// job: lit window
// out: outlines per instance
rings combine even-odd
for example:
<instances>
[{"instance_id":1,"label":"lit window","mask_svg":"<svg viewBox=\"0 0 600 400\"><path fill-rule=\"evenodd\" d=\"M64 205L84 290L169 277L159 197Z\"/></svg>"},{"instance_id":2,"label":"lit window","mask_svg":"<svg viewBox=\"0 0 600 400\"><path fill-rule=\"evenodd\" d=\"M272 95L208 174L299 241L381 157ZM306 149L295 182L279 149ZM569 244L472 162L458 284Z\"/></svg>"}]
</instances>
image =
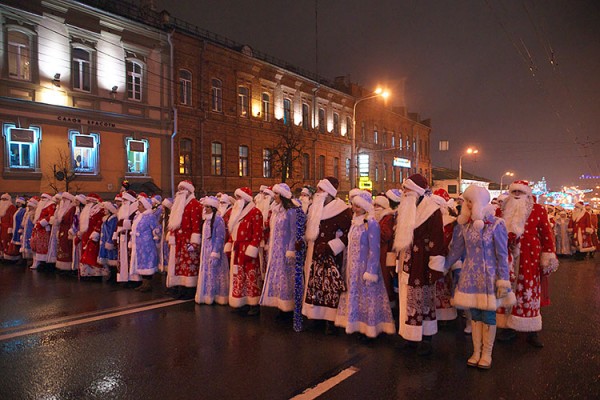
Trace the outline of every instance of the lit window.
<instances>
[{"instance_id":1,"label":"lit window","mask_svg":"<svg viewBox=\"0 0 600 400\"><path fill-rule=\"evenodd\" d=\"M187 105L192 105L192 76L191 72L183 69L179 71L179 96L180 104Z\"/></svg>"},{"instance_id":2,"label":"lit window","mask_svg":"<svg viewBox=\"0 0 600 400\"><path fill-rule=\"evenodd\" d=\"M31 40L30 36L22 32L14 30L9 30L7 35L8 37L8 46L7 50L8 54L8 66L9 78L31 81Z\"/></svg>"},{"instance_id":3,"label":"lit window","mask_svg":"<svg viewBox=\"0 0 600 400\"><path fill-rule=\"evenodd\" d=\"M395 133L393 132L391 132L391 148L395 148L396 144L395 145L396 140Z\"/></svg>"},{"instance_id":4,"label":"lit window","mask_svg":"<svg viewBox=\"0 0 600 400\"><path fill-rule=\"evenodd\" d=\"M186 175L191 175L191 169L192 143L191 139L184 138L179 141L179 174Z\"/></svg>"},{"instance_id":5,"label":"lit window","mask_svg":"<svg viewBox=\"0 0 600 400\"><path fill-rule=\"evenodd\" d=\"M364 177L368 177L369 175L369 155L364 153L358 155L358 160L359 176Z\"/></svg>"},{"instance_id":6,"label":"lit window","mask_svg":"<svg viewBox=\"0 0 600 400\"><path fill-rule=\"evenodd\" d=\"M242 117L248 117L249 113L249 90L248 88L243 86L239 86L238 89L238 101L239 115Z\"/></svg>"},{"instance_id":7,"label":"lit window","mask_svg":"<svg viewBox=\"0 0 600 400\"><path fill-rule=\"evenodd\" d=\"M128 60L126 65L127 69L127 89L128 99L132 100L141 101L142 99L142 91L143 69L143 65L138 61Z\"/></svg>"},{"instance_id":8,"label":"lit window","mask_svg":"<svg viewBox=\"0 0 600 400\"><path fill-rule=\"evenodd\" d=\"M291 123L291 100L287 98L286 97L283 101L283 112L284 110L283 117L283 121L285 125L290 125Z\"/></svg>"},{"instance_id":9,"label":"lit window","mask_svg":"<svg viewBox=\"0 0 600 400\"><path fill-rule=\"evenodd\" d=\"M350 117L346 117L346 129L347 135L351 137L352 135L352 121Z\"/></svg>"},{"instance_id":10,"label":"lit window","mask_svg":"<svg viewBox=\"0 0 600 400\"><path fill-rule=\"evenodd\" d=\"M377 125L374 125L373 138L375 144L378 144L378 130Z\"/></svg>"},{"instance_id":11,"label":"lit window","mask_svg":"<svg viewBox=\"0 0 600 400\"><path fill-rule=\"evenodd\" d=\"M76 131L70 131L69 134L73 167L73 171L78 174L93 175L97 175L99 172L99 144L100 142L98 133L82 134Z\"/></svg>"},{"instance_id":12,"label":"lit window","mask_svg":"<svg viewBox=\"0 0 600 400\"><path fill-rule=\"evenodd\" d=\"M349 177L350 175L350 160L348 157L346 160L346 176Z\"/></svg>"},{"instance_id":13,"label":"lit window","mask_svg":"<svg viewBox=\"0 0 600 400\"><path fill-rule=\"evenodd\" d=\"M325 111L323 108L319 108L318 116L319 118L319 123L318 121L319 128L319 132L321 133L325 133L326 127L326 120Z\"/></svg>"},{"instance_id":14,"label":"lit window","mask_svg":"<svg viewBox=\"0 0 600 400\"><path fill-rule=\"evenodd\" d=\"M309 180L310 178L310 158L309 154L305 153L304 153L302 158L303 162L302 164L303 178L305 180Z\"/></svg>"},{"instance_id":15,"label":"lit window","mask_svg":"<svg viewBox=\"0 0 600 400\"><path fill-rule=\"evenodd\" d=\"M147 175L148 171L147 169L148 151L148 142L145 138L139 140L131 138L126 138L126 144L128 168L127 172L131 175Z\"/></svg>"},{"instance_id":16,"label":"lit window","mask_svg":"<svg viewBox=\"0 0 600 400\"><path fill-rule=\"evenodd\" d=\"M262 106L261 110L262 116L264 121L269 121L270 115L270 97L268 93L262 93Z\"/></svg>"},{"instance_id":17,"label":"lit window","mask_svg":"<svg viewBox=\"0 0 600 400\"><path fill-rule=\"evenodd\" d=\"M218 176L222 175L222 144L217 142L212 142L211 147L211 171L212 175L216 175Z\"/></svg>"},{"instance_id":18,"label":"lit window","mask_svg":"<svg viewBox=\"0 0 600 400\"><path fill-rule=\"evenodd\" d=\"M308 130L310 121L309 105L303 102L302 107L302 128L306 130Z\"/></svg>"},{"instance_id":19,"label":"lit window","mask_svg":"<svg viewBox=\"0 0 600 400\"><path fill-rule=\"evenodd\" d=\"M246 146L239 146L239 176L242 177L247 176L249 175L248 162L249 162L248 157L248 147Z\"/></svg>"},{"instance_id":20,"label":"lit window","mask_svg":"<svg viewBox=\"0 0 600 400\"><path fill-rule=\"evenodd\" d=\"M270 149L263 149L263 177L267 178L271 178L272 176L272 153Z\"/></svg>"},{"instance_id":21,"label":"lit window","mask_svg":"<svg viewBox=\"0 0 600 400\"><path fill-rule=\"evenodd\" d=\"M400 132L398 146L399 146L399 150L402 150L403 148L403 137L401 133Z\"/></svg>"},{"instance_id":22,"label":"lit window","mask_svg":"<svg viewBox=\"0 0 600 400\"><path fill-rule=\"evenodd\" d=\"M383 171L383 181L386 182L387 180L387 164L384 164Z\"/></svg>"},{"instance_id":23,"label":"lit window","mask_svg":"<svg viewBox=\"0 0 600 400\"><path fill-rule=\"evenodd\" d=\"M3 126L3 135L5 138L5 148L7 152L8 168L16 170L35 170L39 168L39 142L41 138L41 131L39 127L32 126L27 129L18 128L13 124L5 123Z\"/></svg>"},{"instance_id":24,"label":"lit window","mask_svg":"<svg viewBox=\"0 0 600 400\"><path fill-rule=\"evenodd\" d=\"M375 166L375 182L378 182L379 180L379 170L378 166Z\"/></svg>"},{"instance_id":25,"label":"lit window","mask_svg":"<svg viewBox=\"0 0 600 400\"><path fill-rule=\"evenodd\" d=\"M317 179L321 180L322 179L324 178L325 174L325 156L321 155L320 155L318 159L318 174Z\"/></svg>"},{"instance_id":26,"label":"lit window","mask_svg":"<svg viewBox=\"0 0 600 400\"><path fill-rule=\"evenodd\" d=\"M91 53L81 48L73 48L72 70L73 80L73 89L81 91L90 92L91 88Z\"/></svg>"},{"instance_id":27,"label":"lit window","mask_svg":"<svg viewBox=\"0 0 600 400\"><path fill-rule=\"evenodd\" d=\"M337 113L333 113L333 130L334 134L339 135L340 133L339 114Z\"/></svg>"},{"instance_id":28,"label":"lit window","mask_svg":"<svg viewBox=\"0 0 600 400\"><path fill-rule=\"evenodd\" d=\"M212 100L212 111L221 112L222 112L222 82L218 79L212 79L212 86L211 90Z\"/></svg>"}]
</instances>

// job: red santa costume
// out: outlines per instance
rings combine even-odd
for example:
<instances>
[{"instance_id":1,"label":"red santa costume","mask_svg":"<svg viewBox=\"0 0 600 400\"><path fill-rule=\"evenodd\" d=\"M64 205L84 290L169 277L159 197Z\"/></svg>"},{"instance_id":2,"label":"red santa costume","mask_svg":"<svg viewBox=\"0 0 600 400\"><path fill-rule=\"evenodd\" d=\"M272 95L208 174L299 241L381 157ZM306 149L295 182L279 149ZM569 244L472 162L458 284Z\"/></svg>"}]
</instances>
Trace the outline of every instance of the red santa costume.
<instances>
[{"instance_id":1,"label":"red santa costume","mask_svg":"<svg viewBox=\"0 0 600 400\"><path fill-rule=\"evenodd\" d=\"M73 248L73 237L69 233L72 227L77 208L75 200L75 196L65 191L62 195L61 203L55 214L55 223L58 227L56 258L56 269L63 271L68 271L72 270L73 264L72 256Z\"/></svg>"},{"instance_id":2,"label":"red santa costume","mask_svg":"<svg viewBox=\"0 0 600 400\"><path fill-rule=\"evenodd\" d=\"M179 287L180 291L176 293L181 298L193 298L197 284L200 258L200 254L202 207L200 203L194 196L195 188L191 182L186 180L179 183L178 188L169 217L168 226L169 233L168 240L170 248L167 272L167 288Z\"/></svg>"},{"instance_id":3,"label":"red santa costume","mask_svg":"<svg viewBox=\"0 0 600 400\"><path fill-rule=\"evenodd\" d=\"M45 193L41 195L41 200L36 209L33 221L34 222L34 226L31 239L31 248L34 253L34 262L31 268L36 269L39 263L47 261L48 248L51 228L50 220L54 214L56 207L52 197L49 194Z\"/></svg>"},{"instance_id":4,"label":"red santa costume","mask_svg":"<svg viewBox=\"0 0 600 400\"><path fill-rule=\"evenodd\" d=\"M8 193L4 193L0 198L0 259L7 259L9 248L13 234L13 216L17 210L16 206L12 202L12 197Z\"/></svg>"},{"instance_id":5,"label":"red santa costume","mask_svg":"<svg viewBox=\"0 0 600 400\"><path fill-rule=\"evenodd\" d=\"M585 206L586 211L589 212L592 229L591 238L592 236L592 243L595 249L594 251L597 250L599 245L598 240L598 215L594 212L589 204Z\"/></svg>"},{"instance_id":6,"label":"red santa costume","mask_svg":"<svg viewBox=\"0 0 600 400\"><path fill-rule=\"evenodd\" d=\"M504 204L503 213L508 233L509 261L511 269L511 280L514 286L513 290L517 298L517 304L509 309L498 309L497 321L498 327L507 327L522 332L531 332L535 334L528 337L528 341L535 346L542 345L534 332L539 332L542 328L542 318L540 313L541 291L541 275L547 275L557 269L558 263L555 253L555 244L545 208L533 201L528 181L515 181L509 187L510 195Z\"/></svg>"},{"instance_id":7,"label":"red santa costume","mask_svg":"<svg viewBox=\"0 0 600 400\"><path fill-rule=\"evenodd\" d=\"M102 223L105 212L100 196L94 193L89 193L86 199L87 203L82 211L80 221L80 230L78 234L81 240L81 256L79 268L80 277L101 277L107 274L107 269L102 265L97 262L99 249L99 243Z\"/></svg>"},{"instance_id":8,"label":"red santa costume","mask_svg":"<svg viewBox=\"0 0 600 400\"><path fill-rule=\"evenodd\" d=\"M592 238L593 229L591 219L590 213L585 210L583 202L576 203L572 213L572 217L569 226L569 231L573 236L574 247L576 248L576 252L583 253L593 252L595 249ZM579 253L578 258L582 256Z\"/></svg>"},{"instance_id":9,"label":"red santa costume","mask_svg":"<svg viewBox=\"0 0 600 400\"><path fill-rule=\"evenodd\" d=\"M380 195L375 197L374 204L374 216L380 227L380 265L382 272L383 281L386 289L391 306L393 307L397 304L393 284L393 276L395 273L395 255L392 251L394 237L395 217L395 211L390 208L389 198Z\"/></svg>"},{"instance_id":10,"label":"red santa costume","mask_svg":"<svg viewBox=\"0 0 600 400\"><path fill-rule=\"evenodd\" d=\"M438 206L426 192L428 188L427 180L419 174L413 174L403 182L404 193L398 210L394 244L394 250L401 254L399 258L401 269L399 280L399 333L405 340L420 342L419 355L428 355L431 351L431 336L437 333L437 326L435 300L435 282L443 276L444 266L444 239L442 214Z\"/></svg>"},{"instance_id":11,"label":"red santa costume","mask_svg":"<svg viewBox=\"0 0 600 400\"><path fill-rule=\"evenodd\" d=\"M234 308L240 308L246 305L252 306L249 313L256 316L261 293L261 288L260 284L261 278L259 255L259 247L263 237L263 216L252 200L252 193L249 188L243 187L235 190L236 202L232 209L228 223L229 239L231 245L229 305Z\"/></svg>"},{"instance_id":12,"label":"red santa costume","mask_svg":"<svg viewBox=\"0 0 600 400\"><path fill-rule=\"evenodd\" d=\"M461 268L462 263L458 260L450 269L443 278L440 278L436 283L436 319L442 321L454 320L457 316L457 312L451 303L453 292L453 271ZM454 203L445 189L437 189L431 197L434 202L440 206L440 210L442 214L444 238L444 256L447 256L449 247L452 237L457 218L454 216L450 215L450 207Z\"/></svg>"}]
</instances>

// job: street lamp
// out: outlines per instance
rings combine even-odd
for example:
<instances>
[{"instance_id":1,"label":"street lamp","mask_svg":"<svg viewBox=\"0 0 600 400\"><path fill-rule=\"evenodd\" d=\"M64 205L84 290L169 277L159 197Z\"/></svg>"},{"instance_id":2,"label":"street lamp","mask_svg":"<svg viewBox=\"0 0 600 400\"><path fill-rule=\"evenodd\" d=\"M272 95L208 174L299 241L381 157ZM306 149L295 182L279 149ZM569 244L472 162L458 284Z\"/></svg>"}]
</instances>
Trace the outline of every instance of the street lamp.
<instances>
[{"instance_id":1,"label":"street lamp","mask_svg":"<svg viewBox=\"0 0 600 400\"><path fill-rule=\"evenodd\" d=\"M462 192L462 157L466 155L477 154L479 150L472 148L469 147L464 154L462 154L459 158L459 166L458 187L458 194L460 195Z\"/></svg>"},{"instance_id":2,"label":"street lamp","mask_svg":"<svg viewBox=\"0 0 600 400\"><path fill-rule=\"evenodd\" d=\"M501 176L500 185L500 191L502 191L503 187L503 180L504 176L508 176L513 177L514 175L514 173L509 171L507 172Z\"/></svg>"},{"instance_id":3,"label":"street lamp","mask_svg":"<svg viewBox=\"0 0 600 400\"><path fill-rule=\"evenodd\" d=\"M385 91L381 88L377 88L372 94L368 95L357 100L354 104L353 110L352 125L351 147L350 170L350 177L351 189L358 186L356 178L357 174L357 159L356 132L356 108L359 103L366 100L378 97L382 97L385 99L389 96L389 92Z\"/></svg>"}]
</instances>

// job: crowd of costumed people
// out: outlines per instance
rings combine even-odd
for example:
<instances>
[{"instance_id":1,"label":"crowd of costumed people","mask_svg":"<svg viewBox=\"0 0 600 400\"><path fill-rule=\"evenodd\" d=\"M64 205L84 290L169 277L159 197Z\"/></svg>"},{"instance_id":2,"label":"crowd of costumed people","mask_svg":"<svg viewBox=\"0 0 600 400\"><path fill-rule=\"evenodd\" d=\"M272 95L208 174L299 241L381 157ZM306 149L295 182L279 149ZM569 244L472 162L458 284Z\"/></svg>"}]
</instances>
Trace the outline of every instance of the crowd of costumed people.
<instances>
[{"instance_id":1,"label":"crowd of costumed people","mask_svg":"<svg viewBox=\"0 0 600 400\"><path fill-rule=\"evenodd\" d=\"M262 187L255 196L249 187L240 187L231 195L224 193L197 199L192 181L179 182L174 199L134 192L126 187L110 201L95 194L46 193L28 198L2 194L0 205L0 259L40 271L50 271L88 281L116 284L142 292L157 290L152 277L165 274L166 293L177 299L194 299L196 303L227 305L242 316L258 316L262 307L278 308L277 318L301 332L307 323L324 329L325 334L357 333L362 341L369 342L381 334L398 334L406 341L404 347L421 355L429 355L439 326L458 319L457 328L472 336L473 352L466 364L489 370L495 339L511 342L522 333L531 346L544 347L539 334L542 329L541 308L550 304L548 278L558 267L558 257L592 258L598 243L597 214L581 202L571 213L537 204L527 181L513 181L507 193L493 200L485 188L470 185L458 199L452 199L444 189L432 191L423 175L413 174L400 187L375 196L367 190L351 189L347 202L338 197L339 180L331 176L319 181L316 188L305 186L296 198L286 183Z\"/></svg>"}]
</instances>

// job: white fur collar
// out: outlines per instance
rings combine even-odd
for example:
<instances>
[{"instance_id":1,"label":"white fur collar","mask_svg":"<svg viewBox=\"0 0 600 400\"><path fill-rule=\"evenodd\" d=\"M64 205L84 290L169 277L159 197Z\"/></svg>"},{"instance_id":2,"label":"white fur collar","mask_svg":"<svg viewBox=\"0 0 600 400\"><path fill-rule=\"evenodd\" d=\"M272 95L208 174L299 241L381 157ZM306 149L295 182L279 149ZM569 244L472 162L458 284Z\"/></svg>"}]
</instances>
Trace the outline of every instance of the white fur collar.
<instances>
[{"instance_id":1,"label":"white fur collar","mask_svg":"<svg viewBox=\"0 0 600 400\"><path fill-rule=\"evenodd\" d=\"M329 219L338 215L344 211L349 208L348 204L338 198L336 198L323 207L323 210L321 216L321 220Z\"/></svg>"},{"instance_id":2,"label":"white fur collar","mask_svg":"<svg viewBox=\"0 0 600 400\"><path fill-rule=\"evenodd\" d=\"M256 207L254 202L250 200L242 210L238 216L235 220L230 220L228 225L229 229L232 234L234 240L236 239L237 235L237 228L241 220L248 214L250 210Z\"/></svg>"},{"instance_id":3,"label":"white fur collar","mask_svg":"<svg viewBox=\"0 0 600 400\"><path fill-rule=\"evenodd\" d=\"M424 196L420 203L417 207L416 214L415 229L422 225L432 214L440 208L429 196Z\"/></svg>"}]
</instances>

